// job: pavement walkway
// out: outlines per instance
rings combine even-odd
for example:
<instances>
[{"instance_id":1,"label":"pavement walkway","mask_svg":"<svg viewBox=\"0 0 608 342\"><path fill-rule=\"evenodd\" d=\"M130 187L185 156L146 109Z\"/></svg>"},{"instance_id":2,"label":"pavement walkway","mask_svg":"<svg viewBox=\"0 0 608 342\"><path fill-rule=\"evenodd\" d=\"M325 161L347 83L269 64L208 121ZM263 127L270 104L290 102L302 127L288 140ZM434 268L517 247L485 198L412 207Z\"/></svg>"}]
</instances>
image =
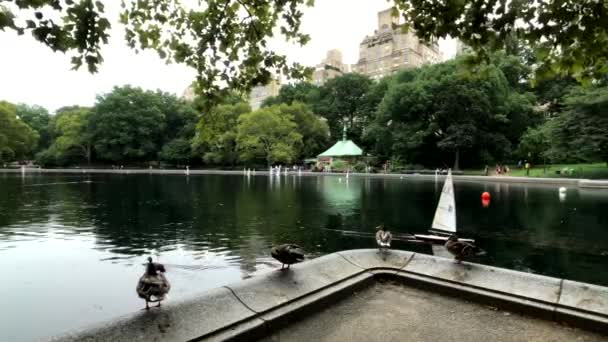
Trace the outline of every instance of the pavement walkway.
<instances>
[{"instance_id":1,"label":"pavement walkway","mask_svg":"<svg viewBox=\"0 0 608 342\"><path fill-rule=\"evenodd\" d=\"M502 341L540 342L557 341L608 341L608 337L583 330L572 328L553 322L521 315L431 292L424 291L388 281L384 281L376 284L337 303L316 314L289 325L262 340L267 342L282 341L346 341L350 342L365 341L463 341L475 342Z\"/></svg>"}]
</instances>

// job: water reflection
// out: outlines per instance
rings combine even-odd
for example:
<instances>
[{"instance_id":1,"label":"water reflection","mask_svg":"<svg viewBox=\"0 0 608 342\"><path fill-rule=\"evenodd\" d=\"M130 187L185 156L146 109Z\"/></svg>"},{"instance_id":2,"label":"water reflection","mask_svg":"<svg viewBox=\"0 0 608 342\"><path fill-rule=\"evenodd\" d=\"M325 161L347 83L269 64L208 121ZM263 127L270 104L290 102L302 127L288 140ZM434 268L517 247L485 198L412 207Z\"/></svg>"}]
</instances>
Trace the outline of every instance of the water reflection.
<instances>
[{"instance_id":1,"label":"water reflection","mask_svg":"<svg viewBox=\"0 0 608 342\"><path fill-rule=\"evenodd\" d=\"M172 299L184 298L202 291L273 269L278 264L267 255L271 245L288 241L302 245L312 257L344 249L373 247L373 228L382 222L396 232L423 233L431 222L443 182L432 179L380 179L351 176L348 180L334 176L232 176L136 175L127 173L118 175L1 175L0 187L0 265L9 284L0 288L0 296L10 297L4 307L14 313L7 324L11 328L0 332L0 341L30 340L139 309L141 305L133 291L148 253L167 264L173 288ZM565 200L560 199L557 188L494 183L477 184L457 181L455 187L459 228L463 235L475 238L489 253L478 262L509 268L607 285L608 277L603 270L608 258L608 195L606 191L569 189ZM483 191L491 191L491 204L486 207L479 199ZM25 329L21 324L40 321L40 330ZM398 242L396 247L406 249L419 248ZM49 295L46 284L52 284L54 295Z\"/></svg>"}]
</instances>

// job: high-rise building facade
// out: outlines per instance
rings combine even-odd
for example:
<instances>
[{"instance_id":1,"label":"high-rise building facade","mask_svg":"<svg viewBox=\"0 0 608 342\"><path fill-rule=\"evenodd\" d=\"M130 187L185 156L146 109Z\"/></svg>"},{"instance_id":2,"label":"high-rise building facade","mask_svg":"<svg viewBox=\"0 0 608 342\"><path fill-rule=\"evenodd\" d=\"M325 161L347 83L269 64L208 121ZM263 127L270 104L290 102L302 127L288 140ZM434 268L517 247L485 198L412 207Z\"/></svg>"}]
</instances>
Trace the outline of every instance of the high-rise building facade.
<instances>
[{"instance_id":1,"label":"high-rise building facade","mask_svg":"<svg viewBox=\"0 0 608 342\"><path fill-rule=\"evenodd\" d=\"M459 56L465 54L471 53L473 50L467 45L460 40L458 38L456 41L456 56Z\"/></svg>"},{"instance_id":2,"label":"high-rise building facade","mask_svg":"<svg viewBox=\"0 0 608 342\"><path fill-rule=\"evenodd\" d=\"M392 8L378 13L378 28L372 36L366 36L360 44L359 49L359 59L357 64L353 65L353 71L359 73L367 75L372 78L377 79L393 74L399 70L412 67L418 67L425 64L441 62L442 58L436 41L429 44L420 41L412 31L404 33L399 25L399 18L392 15Z\"/></svg>"},{"instance_id":3,"label":"high-rise building facade","mask_svg":"<svg viewBox=\"0 0 608 342\"><path fill-rule=\"evenodd\" d=\"M272 79L267 85L263 85L254 87L251 91L249 97L249 103L252 110L256 110L260 108L263 102L267 97L278 96L281 85L279 80Z\"/></svg>"},{"instance_id":4,"label":"high-rise building facade","mask_svg":"<svg viewBox=\"0 0 608 342\"><path fill-rule=\"evenodd\" d=\"M342 54L340 50L336 49L332 49L327 52L327 56L321 63L317 64L313 73L313 83L318 86L322 85L330 79L348 72L348 66L342 62Z\"/></svg>"}]
</instances>

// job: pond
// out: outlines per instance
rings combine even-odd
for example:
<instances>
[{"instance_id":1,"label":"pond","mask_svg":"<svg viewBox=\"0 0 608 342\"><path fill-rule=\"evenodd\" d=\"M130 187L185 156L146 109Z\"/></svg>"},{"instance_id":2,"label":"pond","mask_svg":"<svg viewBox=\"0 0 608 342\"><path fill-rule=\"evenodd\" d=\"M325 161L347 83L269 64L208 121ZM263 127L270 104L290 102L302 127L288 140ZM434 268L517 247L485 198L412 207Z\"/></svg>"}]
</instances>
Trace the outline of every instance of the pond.
<instances>
[{"instance_id":1,"label":"pond","mask_svg":"<svg viewBox=\"0 0 608 342\"><path fill-rule=\"evenodd\" d=\"M432 178L376 178L352 177L347 181L339 176L283 176L279 177L223 175L83 175L67 174L39 175L0 173L0 268L3 273L3 284L0 288L3 307L0 341L26 341L58 334L142 309L145 303L135 295L135 286L148 255L167 265L167 276L173 285L168 302L191 297L207 290L281 267L268 255L271 245L286 242L301 244L310 258L345 249L374 247L373 228L383 222L394 232L424 233L431 223L443 183ZM466 182L455 180L455 190L460 236L475 239L488 255L474 260L485 264L608 286L608 191L569 188L565 197L559 198L557 187L494 183ZM426 248L397 241L393 247L424 252ZM487 190L493 195L489 207L482 206L480 194Z\"/></svg>"}]
</instances>

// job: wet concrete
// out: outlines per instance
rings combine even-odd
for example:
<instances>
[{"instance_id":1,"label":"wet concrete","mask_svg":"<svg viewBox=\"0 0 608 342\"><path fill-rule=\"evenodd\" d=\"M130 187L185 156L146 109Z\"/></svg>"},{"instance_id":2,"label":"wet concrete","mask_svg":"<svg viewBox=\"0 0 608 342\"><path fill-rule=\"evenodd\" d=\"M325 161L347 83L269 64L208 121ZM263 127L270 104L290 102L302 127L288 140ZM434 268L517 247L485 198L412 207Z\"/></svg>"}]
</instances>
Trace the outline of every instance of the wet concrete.
<instances>
[{"instance_id":1,"label":"wet concrete","mask_svg":"<svg viewBox=\"0 0 608 342\"><path fill-rule=\"evenodd\" d=\"M590 332L569 327L553 322L509 312L459 299L417 289L390 281L381 281L317 313L285 327L262 339L262 341L448 341L601 341L607 341L608 337Z\"/></svg>"}]
</instances>

